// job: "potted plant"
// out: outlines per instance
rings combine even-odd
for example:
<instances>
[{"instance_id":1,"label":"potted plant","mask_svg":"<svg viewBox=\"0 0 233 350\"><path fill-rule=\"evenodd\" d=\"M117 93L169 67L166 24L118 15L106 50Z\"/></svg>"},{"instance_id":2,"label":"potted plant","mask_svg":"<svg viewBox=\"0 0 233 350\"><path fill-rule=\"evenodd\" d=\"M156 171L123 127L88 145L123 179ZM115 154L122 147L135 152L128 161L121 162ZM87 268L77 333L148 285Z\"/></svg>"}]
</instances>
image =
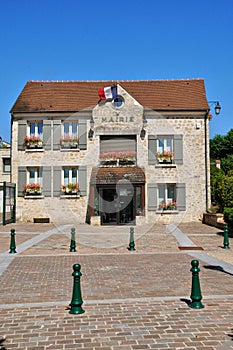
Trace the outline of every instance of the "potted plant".
<instances>
[{"instance_id":1,"label":"potted plant","mask_svg":"<svg viewBox=\"0 0 233 350\"><path fill-rule=\"evenodd\" d=\"M159 162L162 163L160 162L167 163L171 163L173 159L173 152L169 151L163 151L161 152L157 152L156 155Z\"/></svg>"},{"instance_id":2,"label":"potted plant","mask_svg":"<svg viewBox=\"0 0 233 350\"><path fill-rule=\"evenodd\" d=\"M60 139L60 143L63 148L77 148L79 143L79 138L76 136L72 137L68 135L64 136L63 135Z\"/></svg>"},{"instance_id":3,"label":"potted plant","mask_svg":"<svg viewBox=\"0 0 233 350\"><path fill-rule=\"evenodd\" d=\"M72 138L70 142L71 148L77 148L79 143L79 138L76 136Z\"/></svg>"},{"instance_id":4,"label":"potted plant","mask_svg":"<svg viewBox=\"0 0 233 350\"><path fill-rule=\"evenodd\" d=\"M40 194L41 192L41 188L42 190L41 184L37 183L30 183L25 185L24 186L24 191L26 195L33 194Z\"/></svg>"},{"instance_id":5,"label":"potted plant","mask_svg":"<svg viewBox=\"0 0 233 350\"><path fill-rule=\"evenodd\" d=\"M26 148L42 148L43 146L43 141L39 138L41 137L33 135L31 136L26 136L28 135L24 136L24 144Z\"/></svg>"},{"instance_id":6,"label":"potted plant","mask_svg":"<svg viewBox=\"0 0 233 350\"><path fill-rule=\"evenodd\" d=\"M64 194L77 194L79 191L79 184L77 183L69 183L66 185L61 185L61 189Z\"/></svg>"},{"instance_id":7,"label":"potted plant","mask_svg":"<svg viewBox=\"0 0 233 350\"><path fill-rule=\"evenodd\" d=\"M167 202L163 201L159 203L159 210L176 210L176 206L178 204L174 201L169 201Z\"/></svg>"}]
</instances>

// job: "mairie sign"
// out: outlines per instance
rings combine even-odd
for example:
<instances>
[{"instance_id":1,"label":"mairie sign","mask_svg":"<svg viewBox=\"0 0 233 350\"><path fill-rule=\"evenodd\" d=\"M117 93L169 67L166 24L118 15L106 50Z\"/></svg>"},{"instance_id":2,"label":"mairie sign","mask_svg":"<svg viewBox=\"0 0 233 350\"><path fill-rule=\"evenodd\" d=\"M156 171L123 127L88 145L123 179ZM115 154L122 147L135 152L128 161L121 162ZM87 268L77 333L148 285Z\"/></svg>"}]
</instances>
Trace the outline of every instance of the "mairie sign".
<instances>
[{"instance_id":1,"label":"mairie sign","mask_svg":"<svg viewBox=\"0 0 233 350\"><path fill-rule=\"evenodd\" d=\"M134 118L133 116L129 117L125 116L127 117L117 117L119 116L114 117L110 116L112 117L102 117L102 123L125 123L129 122L132 123L134 122Z\"/></svg>"}]
</instances>

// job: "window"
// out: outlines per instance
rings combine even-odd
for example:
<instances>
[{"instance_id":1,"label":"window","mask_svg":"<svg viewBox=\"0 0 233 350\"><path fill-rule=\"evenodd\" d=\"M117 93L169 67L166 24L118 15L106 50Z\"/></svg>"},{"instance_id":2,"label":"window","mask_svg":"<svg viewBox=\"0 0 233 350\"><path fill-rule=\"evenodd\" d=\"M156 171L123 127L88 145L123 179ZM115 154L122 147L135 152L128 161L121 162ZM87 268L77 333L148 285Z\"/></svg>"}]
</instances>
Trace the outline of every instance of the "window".
<instances>
[{"instance_id":1,"label":"window","mask_svg":"<svg viewBox=\"0 0 233 350\"><path fill-rule=\"evenodd\" d=\"M41 121L34 121L29 123L29 135L30 137L35 136L39 137L41 140L43 136L43 122Z\"/></svg>"},{"instance_id":2,"label":"window","mask_svg":"<svg viewBox=\"0 0 233 350\"><path fill-rule=\"evenodd\" d=\"M117 98L113 99L112 103L115 108L119 108L123 106L124 102L124 99L123 98L118 96Z\"/></svg>"},{"instance_id":3,"label":"window","mask_svg":"<svg viewBox=\"0 0 233 350\"><path fill-rule=\"evenodd\" d=\"M157 142L157 156L158 162L169 163L171 163L173 159L173 138L171 137L158 137Z\"/></svg>"},{"instance_id":4,"label":"window","mask_svg":"<svg viewBox=\"0 0 233 350\"><path fill-rule=\"evenodd\" d=\"M63 122L62 126L61 145L64 148L77 148L78 144L79 144L78 129L78 122L76 121L72 121L66 122L68 121L64 122Z\"/></svg>"},{"instance_id":5,"label":"window","mask_svg":"<svg viewBox=\"0 0 233 350\"><path fill-rule=\"evenodd\" d=\"M158 209L161 210L175 210L176 208L176 189L175 184L158 184Z\"/></svg>"},{"instance_id":6,"label":"window","mask_svg":"<svg viewBox=\"0 0 233 350\"><path fill-rule=\"evenodd\" d=\"M37 167L29 167L31 168L27 168L26 177L26 184L22 187L24 187L24 191L25 195L28 195L41 194L42 188L42 172L41 168Z\"/></svg>"},{"instance_id":7,"label":"window","mask_svg":"<svg viewBox=\"0 0 233 350\"><path fill-rule=\"evenodd\" d=\"M136 151L137 147L136 140L136 135L129 135L115 136L108 135L110 136L100 136L100 153L99 157L100 161L100 165L107 166L111 165L112 166L123 166L136 165L136 155L137 157Z\"/></svg>"},{"instance_id":8,"label":"window","mask_svg":"<svg viewBox=\"0 0 233 350\"><path fill-rule=\"evenodd\" d=\"M72 168L67 167L63 168L63 176L64 184L67 185L69 183L77 183L78 181L78 168Z\"/></svg>"},{"instance_id":9,"label":"window","mask_svg":"<svg viewBox=\"0 0 233 350\"><path fill-rule=\"evenodd\" d=\"M43 137L43 122L32 121L34 122L29 122L27 128L27 135L24 136L24 146L27 148L43 148L43 141L42 143Z\"/></svg>"},{"instance_id":10,"label":"window","mask_svg":"<svg viewBox=\"0 0 233 350\"><path fill-rule=\"evenodd\" d=\"M179 134L175 134L170 136L160 135L148 135L148 164L153 165L160 163L176 164L174 166L183 164L183 135Z\"/></svg>"},{"instance_id":11,"label":"window","mask_svg":"<svg viewBox=\"0 0 233 350\"><path fill-rule=\"evenodd\" d=\"M62 183L61 188L62 192L67 193L75 193L79 192L78 175L78 168L76 167L64 167L62 170Z\"/></svg>"},{"instance_id":12,"label":"window","mask_svg":"<svg viewBox=\"0 0 233 350\"><path fill-rule=\"evenodd\" d=\"M11 159L9 158L3 158L3 173L10 173L11 169Z\"/></svg>"},{"instance_id":13,"label":"window","mask_svg":"<svg viewBox=\"0 0 233 350\"><path fill-rule=\"evenodd\" d=\"M139 216L143 214L143 210L142 195L142 187L137 186L135 189L136 205L136 216Z\"/></svg>"},{"instance_id":14,"label":"window","mask_svg":"<svg viewBox=\"0 0 233 350\"><path fill-rule=\"evenodd\" d=\"M38 184L42 185L42 172L40 168L38 167L31 167L33 168L28 168L27 177L27 183L40 183Z\"/></svg>"}]
</instances>

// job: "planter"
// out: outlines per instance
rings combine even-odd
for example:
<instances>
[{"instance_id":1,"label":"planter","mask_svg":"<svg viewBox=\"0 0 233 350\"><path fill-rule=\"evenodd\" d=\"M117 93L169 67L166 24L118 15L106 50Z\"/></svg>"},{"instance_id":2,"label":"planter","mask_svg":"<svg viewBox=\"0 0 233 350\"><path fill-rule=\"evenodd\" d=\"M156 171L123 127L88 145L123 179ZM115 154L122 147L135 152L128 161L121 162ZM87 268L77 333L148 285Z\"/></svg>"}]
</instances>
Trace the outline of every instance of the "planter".
<instances>
[{"instance_id":1,"label":"planter","mask_svg":"<svg viewBox=\"0 0 233 350\"><path fill-rule=\"evenodd\" d=\"M28 196L34 196L41 195L41 191L36 192L38 191L28 191L30 192L26 192L25 195Z\"/></svg>"},{"instance_id":2,"label":"planter","mask_svg":"<svg viewBox=\"0 0 233 350\"><path fill-rule=\"evenodd\" d=\"M167 164L171 164L172 162L172 160L170 159L161 159L161 158L157 161L159 161L159 163Z\"/></svg>"}]
</instances>

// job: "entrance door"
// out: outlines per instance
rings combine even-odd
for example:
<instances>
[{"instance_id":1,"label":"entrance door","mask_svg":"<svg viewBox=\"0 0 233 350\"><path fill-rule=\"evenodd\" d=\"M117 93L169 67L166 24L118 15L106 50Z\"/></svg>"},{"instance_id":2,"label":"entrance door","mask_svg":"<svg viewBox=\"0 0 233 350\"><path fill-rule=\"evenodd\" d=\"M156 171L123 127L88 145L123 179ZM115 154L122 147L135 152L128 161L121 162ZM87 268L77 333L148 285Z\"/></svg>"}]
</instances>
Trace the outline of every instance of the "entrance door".
<instances>
[{"instance_id":1,"label":"entrance door","mask_svg":"<svg viewBox=\"0 0 233 350\"><path fill-rule=\"evenodd\" d=\"M100 199L101 217L101 221L102 225L116 225L135 224L135 208L134 201L135 203L134 195L134 191L133 186L130 190L126 186L122 186L116 189L115 187L101 188L99 189Z\"/></svg>"}]
</instances>

